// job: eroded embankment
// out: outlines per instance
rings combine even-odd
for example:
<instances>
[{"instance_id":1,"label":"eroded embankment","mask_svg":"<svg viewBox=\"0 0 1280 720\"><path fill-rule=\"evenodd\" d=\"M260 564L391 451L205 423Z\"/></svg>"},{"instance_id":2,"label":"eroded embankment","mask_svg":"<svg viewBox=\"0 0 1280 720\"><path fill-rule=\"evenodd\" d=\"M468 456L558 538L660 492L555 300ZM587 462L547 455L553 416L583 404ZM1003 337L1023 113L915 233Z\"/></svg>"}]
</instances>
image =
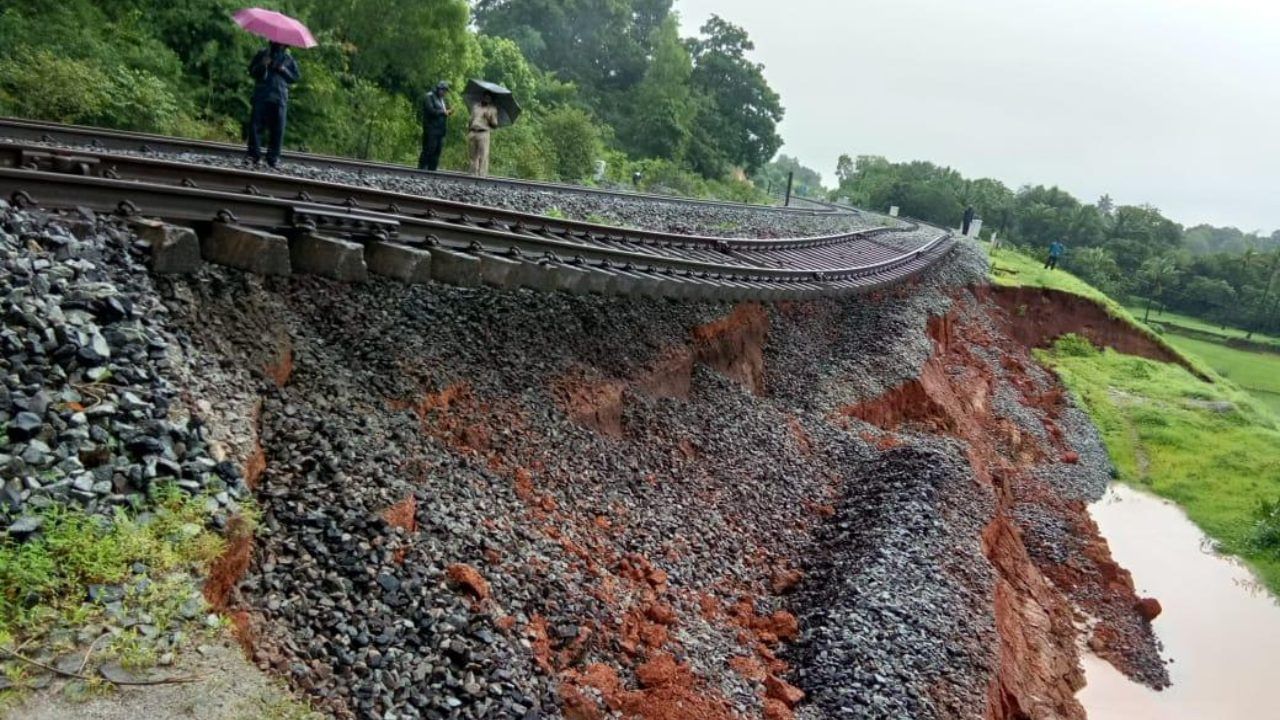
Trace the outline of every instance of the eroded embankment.
<instances>
[{"instance_id":1,"label":"eroded embankment","mask_svg":"<svg viewBox=\"0 0 1280 720\"><path fill-rule=\"evenodd\" d=\"M261 426L261 519L249 569L233 593L252 655L337 716L559 717L683 719L833 717L854 706L866 717L1080 717L1072 695L1079 682L1069 599L1101 619L1100 647L1130 671L1152 657L1122 571L1093 582L1106 554L1082 509L1108 470L1095 433L1007 332L997 308L956 290L985 276L985 264L966 246L951 263L919 284L890 294L841 302L725 307L371 283L353 288L308 278L263 283L215 268L171 288L172 303L204 365L191 390L209 398L260 398L260 411L223 419ZM288 348L292 373L262 371L281 367L281 348Z\"/></svg>"},{"instance_id":2,"label":"eroded embankment","mask_svg":"<svg viewBox=\"0 0 1280 720\"><path fill-rule=\"evenodd\" d=\"M1009 320L1006 326L1011 337L1027 347L1046 347L1059 337L1071 333L1083 336L1099 347L1110 347L1119 352L1182 366L1198 377L1208 380L1181 356L1154 336L1140 331L1125 321L1107 314L1106 309L1093 300L1074 294L1048 288L992 286L987 291L992 299L1005 311Z\"/></svg>"},{"instance_id":3,"label":"eroded embankment","mask_svg":"<svg viewBox=\"0 0 1280 720\"><path fill-rule=\"evenodd\" d=\"M957 438L964 443L970 468L980 484L992 490L995 509L981 534L984 554L995 570L994 607L999 639L998 663L990 684L988 718L1070 718L1084 715L1074 695L1084 681L1077 660L1075 615L1092 619L1084 638L1093 650L1136 679L1158 687L1168 683L1150 627L1142 615L1130 576L1110 559L1106 544L1087 514L1086 503L1102 496L1110 468L1096 432L1079 410L1068 403L1058 383L1037 367L1024 346L1010 339L1018 322L992 305L975 300L959 303L955 311L929 325L936 349L918 377L875 399L843 408L840 414L872 423L883 429L909 431L907 438L891 435L882 444L919 443L918 433Z\"/></svg>"}]
</instances>

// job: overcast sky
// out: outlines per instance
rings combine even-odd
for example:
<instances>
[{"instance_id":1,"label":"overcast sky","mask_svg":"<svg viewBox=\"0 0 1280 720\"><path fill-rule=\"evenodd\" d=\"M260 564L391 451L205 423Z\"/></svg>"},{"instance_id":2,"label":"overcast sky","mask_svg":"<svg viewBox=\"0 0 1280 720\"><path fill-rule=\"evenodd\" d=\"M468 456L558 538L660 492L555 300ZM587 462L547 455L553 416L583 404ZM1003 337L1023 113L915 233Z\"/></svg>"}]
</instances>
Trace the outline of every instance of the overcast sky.
<instances>
[{"instance_id":1,"label":"overcast sky","mask_svg":"<svg viewBox=\"0 0 1280 720\"><path fill-rule=\"evenodd\" d=\"M920 159L954 167L969 177L992 176L1015 188L1026 183L1056 184L1088 202L1107 192L1120 204L1151 203L1182 224L1212 223L1269 232L1280 228L1280 2L1253 0L675 0L686 35L692 35L712 12L746 28L757 45L755 56L788 110L781 128L786 152L821 172L831 186L838 154L878 154L897 161Z\"/></svg>"}]
</instances>

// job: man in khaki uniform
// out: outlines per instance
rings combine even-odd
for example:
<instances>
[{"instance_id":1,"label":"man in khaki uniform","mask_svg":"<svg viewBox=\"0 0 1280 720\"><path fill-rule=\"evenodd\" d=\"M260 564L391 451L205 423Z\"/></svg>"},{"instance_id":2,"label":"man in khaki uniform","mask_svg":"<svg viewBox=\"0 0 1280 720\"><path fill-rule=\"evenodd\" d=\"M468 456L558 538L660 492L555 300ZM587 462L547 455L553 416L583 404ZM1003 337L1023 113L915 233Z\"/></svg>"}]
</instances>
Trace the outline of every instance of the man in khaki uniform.
<instances>
[{"instance_id":1,"label":"man in khaki uniform","mask_svg":"<svg viewBox=\"0 0 1280 720\"><path fill-rule=\"evenodd\" d=\"M484 93L481 102L472 105L470 122L468 128L468 145L471 173L480 176L488 175L490 149L491 131L499 126L498 110L490 93Z\"/></svg>"}]
</instances>

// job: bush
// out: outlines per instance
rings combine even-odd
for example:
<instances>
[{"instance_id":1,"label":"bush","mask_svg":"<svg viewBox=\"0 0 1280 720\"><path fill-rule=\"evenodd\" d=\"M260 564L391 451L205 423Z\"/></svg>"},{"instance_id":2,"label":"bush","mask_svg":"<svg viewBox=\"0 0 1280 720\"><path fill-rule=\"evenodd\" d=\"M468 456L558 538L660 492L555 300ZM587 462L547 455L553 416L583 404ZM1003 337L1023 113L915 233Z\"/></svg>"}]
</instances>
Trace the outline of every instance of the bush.
<instances>
[{"instance_id":1,"label":"bush","mask_svg":"<svg viewBox=\"0 0 1280 720\"><path fill-rule=\"evenodd\" d=\"M1280 497L1273 501L1262 500L1254 512L1255 524L1251 534L1250 542L1256 549L1267 552L1280 558Z\"/></svg>"},{"instance_id":2,"label":"bush","mask_svg":"<svg viewBox=\"0 0 1280 720\"><path fill-rule=\"evenodd\" d=\"M1061 356L1072 357L1090 357L1098 355L1100 351L1087 338L1070 332L1058 339L1054 346L1055 352Z\"/></svg>"},{"instance_id":3,"label":"bush","mask_svg":"<svg viewBox=\"0 0 1280 720\"><path fill-rule=\"evenodd\" d=\"M587 112L577 107L563 106L552 110L541 118L541 129L555 174L559 179L569 181L579 180L593 175L596 161L602 153L602 144L597 121Z\"/></svg>"}]
</instances>

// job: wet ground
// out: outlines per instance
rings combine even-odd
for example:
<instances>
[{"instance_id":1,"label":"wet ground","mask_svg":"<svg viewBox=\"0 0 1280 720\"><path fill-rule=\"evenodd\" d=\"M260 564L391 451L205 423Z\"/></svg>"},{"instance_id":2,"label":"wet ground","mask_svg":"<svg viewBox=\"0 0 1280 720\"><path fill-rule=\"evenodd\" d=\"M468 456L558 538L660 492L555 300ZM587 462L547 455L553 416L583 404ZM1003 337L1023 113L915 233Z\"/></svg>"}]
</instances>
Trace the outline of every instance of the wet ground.
<instances>
[{"instance_id":1,"label":"wet ground","mask_svg":"<svg viewBox=\"0 0 1280 720\"><path fill-rule=\"evenodd\" d=\"M1128 680L1106 663L1087 653L1083 658L1088 684L1078 695L1092 720L1201 720L1205 718L1264 718L1280 716L1276 703L1277 681L1276 667L1280 664L1280 605L1241 563L1212 553L1210 541L1175 505L1123 485L1115 485L1090 509L1117 562L1131 572L1140 595L1158 598L1164 609L1153 625L1163 645L1173 686L1158 692Z\"/></svg>"}]
</instances>

